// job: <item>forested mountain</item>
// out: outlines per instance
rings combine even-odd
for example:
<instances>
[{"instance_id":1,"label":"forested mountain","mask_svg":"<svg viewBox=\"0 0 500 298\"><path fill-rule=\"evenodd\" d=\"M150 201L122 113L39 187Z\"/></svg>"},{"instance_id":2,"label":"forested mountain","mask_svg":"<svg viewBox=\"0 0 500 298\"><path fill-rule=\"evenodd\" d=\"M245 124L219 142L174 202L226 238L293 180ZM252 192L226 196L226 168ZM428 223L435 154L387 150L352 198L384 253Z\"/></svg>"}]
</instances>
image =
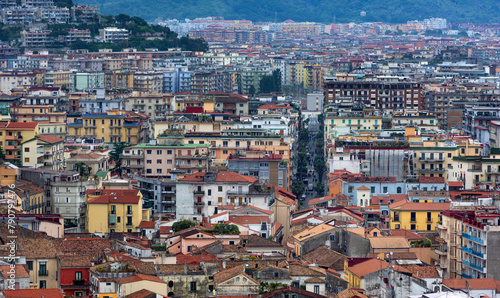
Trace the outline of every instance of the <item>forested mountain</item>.
<instances>
[{"instance_id":1,"label":"forested mountain","mask_svg":"<svg viewBox=\"0 0 500 298\"><path fill-rule=\"evenodd\" d=\"M171 18L181 19L211 16L221 16L227 19L246 19L254 21L282 21L289 19L296 21L311 21L327 23L357 21L399 23L411 20L435 17L447 18L451 22L496 23L500 23L500 1L496 0L275 0L271 1L267 0L83 0L83 4L97 5L101 10L101 14L113 14L122 13L138 16L150 21L160 17L164 19ZM361 11L367 12L365 17L360 16Z\"/></svg>"}]
</instances>

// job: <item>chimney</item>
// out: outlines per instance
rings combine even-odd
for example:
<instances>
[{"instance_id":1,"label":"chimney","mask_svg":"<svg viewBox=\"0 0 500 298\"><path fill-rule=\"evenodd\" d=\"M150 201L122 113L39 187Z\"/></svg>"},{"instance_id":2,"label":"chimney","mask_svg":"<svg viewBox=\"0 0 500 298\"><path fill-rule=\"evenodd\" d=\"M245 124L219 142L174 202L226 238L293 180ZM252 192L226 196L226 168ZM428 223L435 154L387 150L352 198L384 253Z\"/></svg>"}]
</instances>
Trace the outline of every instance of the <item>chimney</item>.
<instances>
[{"instance_id":1,"label":"chimney","mask_svg":"<svg viewBox=\"0 0 500 298\"><path fill-rule=\"evenodd\" d=\"M224 260L222 264L223 269L226 269L226 261Z\"/></svg>"},{"instance_id":2,"label":"chimney","mask_svg":"<svg viewBox=\"0 0 500 298\"><path fill-rule=\"evenodd\" d=\"M187 276L188 270L188 265L186 264L184 264L184 272Z\"/></svg>"}]
</instances>

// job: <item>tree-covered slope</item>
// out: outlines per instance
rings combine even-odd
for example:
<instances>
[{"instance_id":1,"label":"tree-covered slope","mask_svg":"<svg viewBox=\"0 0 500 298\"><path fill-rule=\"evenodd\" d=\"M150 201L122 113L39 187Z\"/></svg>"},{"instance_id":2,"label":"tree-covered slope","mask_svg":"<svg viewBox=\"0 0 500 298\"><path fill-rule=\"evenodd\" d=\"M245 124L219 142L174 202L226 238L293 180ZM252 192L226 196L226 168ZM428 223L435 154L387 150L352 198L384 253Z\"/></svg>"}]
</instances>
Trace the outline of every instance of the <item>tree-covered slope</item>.
<instances>
[{"instance_id":1,"label":"tree-covered slope","mask_svg":"<svg viewBox=\"0 0 500 298\"><path fill-rule=\"evenodd\" d=\"M411 20L438 17L446 18L452 22L495 23L500 22L500 1L495 0L340 0L203 0L84 0L78 4L98 5L102 14L111 14L124 13L130 15L136 15L151 21L159 17L180 19L213 16L221 16L227 19L248 19L254 21L274 21L276 15L279 22L288 19L296 21L312 21L328 23L332 22L367 21L378 21L391 23L404 22ZM367 12L365 17L360 16L361 11Z\"/></svg>"}]
</instances>

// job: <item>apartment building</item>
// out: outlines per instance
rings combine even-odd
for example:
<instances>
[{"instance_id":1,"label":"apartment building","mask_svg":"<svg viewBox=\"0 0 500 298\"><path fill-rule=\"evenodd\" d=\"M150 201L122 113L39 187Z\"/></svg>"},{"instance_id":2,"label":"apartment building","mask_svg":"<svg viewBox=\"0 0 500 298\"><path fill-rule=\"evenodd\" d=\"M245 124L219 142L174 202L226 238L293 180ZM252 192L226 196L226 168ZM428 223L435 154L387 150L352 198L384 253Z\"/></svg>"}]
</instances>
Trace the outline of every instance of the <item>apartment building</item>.
<instances>
[{"instance_id":1,"label":"apartment building","mask_svg":"<svg viewBox=\"0 0 500 298\"><path fill-rule=\"evenodd\" d=\"M100 39L104 42L115 42L120 41L126 39L128 39L129 35L129 33L127 29L120 29L116 27L105 27L107 28L99 29L99 33Z\"/></svg>"},{"instance_id":2,"label":"apartment building","mask_svg":"<svg viewBox=\"0 0 500 298\"><path fill-rule=\"evenodd\" d=\"M56 111L53 105L11 105L11 116L14 121L19 122L28 122L51 123L66 123L66 111Z\"/></svg>"},{"instance_id":3,"label":"apartment building","mask_svg":"<svg viewBox=\"0 0 500 298\"><path fill-rule=\"evenodd\" d=\"M100 11L99 7L94 6L80 5L75 5L71 7L71 16L72 20L80 21L84 23L89 23L94 22L99 19L99 11Z\"/></svg>"},{"instance_id":4,"label":"apartment building","mask_svg":"<svg viewBox=\"0 0 500 298\"><path fill-rule=\"evenodd\" d=\"M208 217L223 212L225 208L251 205L262 209L269 210L274 201L274 188L267 185L258 183L256 178L246 176L231 172L221 172L215 173L199 172L179 179L176 188L176 193L178 198L184 198L181 200L177 200L176 209L176 219L188 219L201 221L202 217Z\"/></svg>"},{"instance_id":5,"label":"apartment building","mask_svg":"<svg viewBox=\"0 0 500 298\"><path fill-rule=\"evenodd\" d=\"M407 200L403 200L389 205L390 213L390 229L402 229L414 231L432 231L436 230L436 224L440 219L440 215L443 210L448 210L450 206L450 202L442 203L418 203L410 202Z\"/></svg>"},{"instance_id":6,"label":"apartment building","mask_svg":"<svg viewBox=\"0 0 500 298\"><path fill-rule=\"evenodd\" d=\"M39 130L39 126L37 122L10 122L4 127L0 128L0 145L4 149L6 159L15 163L21 163L27 160L22 160L23 156L22 149L22 144L25 140L29 140L34 139L37 134Z\"/></svg>"},{"instance_id":7,"label":"apartment building","mask_svg":"<svg viewBox=\"0 0 500 298\"><path fill-rule=\"evenodd\" d=\"M53 7L54 5L54 1L52 0L21 0L21 5L27 7Z\"/></svg>"},{"instance_id":8,"label":"apartment building","mask_svg":"<svg viewBox=\"0 0 500 298\"><path fill-rule=\"evenodd\" d=\"M163 93L163 73L147 72L135 72L133 78L133 87L135 91L146 92L155 94L156 93Z\"/></svg>"},{"instance_id":9,"label":"apartment building","mask_svg":"<svg viewBox=\"0 0 500 298\"><path fill-rule=\"evenodd\" d=\"M132 144L136 144L150 140L149 139L149 120L142 115L118 110L112 110L101 114L84 114L73 123L68 123L68 136L75 138L87 138L100 139L104 142L108 143L121 142L127 142Z\"/></svg>"},{"instance_id":10,"label":"apartment building","mask_svg":"<svg viewBox=\"0 0 500 298\"><path fill-rule=\"evenodd\" d=\"M73 89L72 75L72 71L49 71L44 73L44 80L43 82L45 87L49 87L62 88L64 87L69 89Z\"/></svg>"},{"instance_id":11,"label":"apartment building","mask_svg":"<svg viewBox=\"0 0 500 298\"><path fill-rule=\"evenodd\" d=\"M187 66L176 65L176 66L165 71L163 73L164 80L163 85L163 92L168 93L189 92L191 89L191 76L193 72L189 70Z\"/></svg>"},{"instance_id":12,"label":"apartment building","mask_svg":"<svg viewBox=\"0 0 500 298\"><path fill-rule=\"evenodd\" d=\"M484 144L488 143L490 138L489 133L488 127L490 122L493 121L500 120L500 107L482 107L474 106L470 105L465 107L463 121L463 129L466 134L471 136L478 141Z\"/></svg>"},{"instance_id":13,"label":"apartment building","mask_svg":"<svg viewBox=\"0 0 500 298\"><path fill-rule=\"evenodd\" d=\"M41 7L38 11L38 18L39 18L51 24L67 23L70 19L70 12L69 8L65 7L49 6L45 7Z\"/></svg>"},{"instance_id":14,"label":"apartment building","mask_svg":"<svg viewBox=\"0 0 500 298\"><path fill-rule=\"evenodd\" d=\"M149 221L151 209L143 209L142 195L140 191L136 190L104 189L97 189L95 190L87 190L85 193L86 209L85 226L86 232L98 233L103 234L117 232L136 232L137 228L143 220Z\"/></svg>"},{"instance_id":15,"label":"apartment building","mask_svg":"<svg viewBox=\"0 0 500 298\"><path fill-rule=\"evenodd\" d=\"M53 43L54 39L48 35L52 32L49 30L34 30L30 31L24 30L21 33L21 42L23 47L34 48L44 48L48 47ZM50 86L54 86L52 85L47 85Z\"/></svg>"},{"instance_id":16,"label":"apartment building","mask_svg":"<svg viewBox=\"0 0 500 298\"><path fill-rule=\"evenodd\" d=\"M191 92L195 94L206 94L215 91L225 92L232 93L233 83L232 75L228 72L224 71L215 70L213 71L194 72L190 77L191 81Z\"/></svg>"},{"instance_id":17,"label":"apartment building","mask_svg":"<svg viewBox=\"0 0 500 298\"><path fill-rule=\"evenodd\" d=\"M1 17L3 24L16 25L32 24L36 22L37 18L37 13L38 9L33 7L27 7L16 6L12 7L3 8L1 12ZM46 32L50 33L50 31L37 31L41 33L27 33L33 31L29 31L24 34L25 37L23 41L23 33L21 31L21 41L28 46L34 45L42 47L44 46L41 44L49 44L44 41L48 38L45 33Z\"/></svg>"},{"instance_id":18,"label":"apartment building","mask_svg":"<svg viewBox=\"0 0 500 298\"><path fill-rule=\"evenodd\" d=\"M35 86L36 73L16 72L0 72L0 92L8 95L12 94L12 89L20 87L30 88L29 87Z\"/></svg>"},{"instance_id":19,"label":"apartment building","mask_svg":"<svg viewBox=\"0 0 500 298\"><path fill-rule=\"evenodd\" d=\"M140 112L145 114L149 116L152 120L156 121L161 120L165 120L167 116L172 116L174 111L175 105L175 96L168 94L158 93L160 94L153 94L146 92L134 91L130 96L126 98L125 103L125 110L129 111L132 110Z\"/></svg>"},{"instance_id":20,"label":"apartment building","mask_svg":"<svg viewBox=\"0 0 500 298\"><path fill-rule=\"evenodd\" d=\"M123 89L129 91L134 90L134 73L130 71L118 70L114 70L105 73L105 84L106 88L113 89Z\"/></svg>"},{"instance_id":21,"label":"apartment building","mask_svg":"<svg viewBox=\"0 0 500 298\"><path fill-rule=\"evenodd\" d=\"M324 94L325 106L336 103L337 98L351 97L356 102L362 103L364 106L377 109L391 109L395 110L414 109L419 109L422 105L421 84L413 82L381 82L375 81L371 82L367 81L326 81L325 85Z\"/></svg>"},{"instance_id":22,"label":"apartment building","mask_svg":"<svg viewBox=\"0 0 500 298\"><path fill-rule=\"evenodd\" d=\"M439 264L445 278L490 278L497 279L499 274L497 269L498 263L498 252L497 245L500 238L500 229L497 224L500 216L494 209L489 210L488 207L479 207L474 210L444 210L442 216L442 222L437 225L440 245L436 252L439 256Z\"/></svg>"},{"instance_id":23,"label":"apartment building","mask_svg":"<svg viewBox=\"0 0 500 298\"><path fill-rule=\"evenodd\" d=\"M155 145L147 144L143 143L132 147L132 150L138 150L144 155L143 162L143 176L150 178L159 178L169 176L171 171L176 169L187 175L194 173L208 171L210 152L210 144L183 144L163 145L159 144ZM134 158L127 159L124 153L124 164L129 165L129 161Z\"/></svg>"},{"instance_id":24,"label":"apartment building","mask_svg":"<svg viewBox=\"0 0 500 298\"><path fill-rule=\"evenodd\" d=\"M98 72L91 72L89 73L75 73L72 75L73 83L71 84L76 91L86 91L94 89L103 89L105 86L105 78L104 73Z\"/></svg>"},{"instance_id":25,"label":"apartment building","mask_svg":"<svg viewBox=\"0 0 500 298\"><path fill-rule=\"evenodd\" d=\"M243 151L243 154L230 155L227 160L229 171L256 178L262 183L268 183L289 189L290 189L290 174L289 163L283 160L283 156L279 154L266 154L265 152L247 151Z\"/></svg>"},{"instance_id":26,"label":"apartment building","mask_svg":"<svg viewBox=\"0 0 500 298\"><path fill-rule=\"evenodd\" d=\"M91 35L90 30L86 29L82 30L76 29L69 29L67 30L68 34L64 36L60 36L60 41L63 41L69 44L73 43L80 40L82 41L86 41L87 42L91 40ZM98 67L92 67L89 69L96 69ZM85 68L86 67L82 68L85 69ZM101 69L102 71L102 66Z\"/></svg>"}]
</instances>

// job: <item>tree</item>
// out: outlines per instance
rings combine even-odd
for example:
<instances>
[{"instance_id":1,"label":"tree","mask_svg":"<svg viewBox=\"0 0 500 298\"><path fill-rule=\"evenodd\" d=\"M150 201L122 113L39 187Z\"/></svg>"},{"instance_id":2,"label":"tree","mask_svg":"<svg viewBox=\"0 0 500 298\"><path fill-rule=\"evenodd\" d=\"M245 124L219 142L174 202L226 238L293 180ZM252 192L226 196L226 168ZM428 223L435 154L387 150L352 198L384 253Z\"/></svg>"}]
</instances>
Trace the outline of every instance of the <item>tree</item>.
<instances>
[{"instance_id":1,"label":"tree","mask_svg":"<svg viewBox=\"0 0 500 298\"><path fill-rule=\"evenodd\" d=\"M272 74L274 82L275 90L273 91L277 92L281 92L282 91L281 84L281 72L279 69L275 69Z\"/></svg>"},{"instance_id":2,"label":"tree","mask_svg":"<svg viewBox=\"0 0 500 298\"><path fill-rule=\"evenodd\" d=\"M305 191L305 186L303 182L301 181L298 182L293 184L292 188L292 192L296 197L300 197Z\"/></svg>"},{"instance_id":3,"label":"tree","mask_svg":"<svg viewBox=\"0 0 500 298\"><path fill-rule=\"evenodd\" d=\"M175 222L172 226L172 230L175 232L181 231L187 229L191 227L194 227L196 223L190 220L186 220L188 219L184 220L183 220Z\"/></svg>"},{"instance_id":4,"label":"tree","mask_svg":"<svg viewBox=\"0 0 500 298\"><path fill-rule=\"evenodd\" d=\"M112 170L112 172L116 174L120 174L121 172L121 154L123 153L123 149L128 146L129 146L129 144L122 142L118 143L114 143L113 146L113 151L112 149L109 155L111 160L115 162L115 166Z\"/></svg>"},{"instance_id":5,"label":"tree","mask_svg":"<svg viewBox=\"0 0 500 298\"><path fill-rule=\"evenodd\" d=\"M320 182L319 182L315 185L314 189L316 192L318 196L323 196L325 190L324 185Z\"/></svg>"},{"instance_id":6,"label":"tree","mask_svg":"<svg viewBox=\"0 0 500 298\"><path fill-rule=\"evenodd\" d=\"M215 234L227 234L236 235L240 234L238 226L237 226L233 224L216 224L211 232Z\"/></svg>"},{"instance_id":7,"label":"tree","mask_svg":"<svg viewBox=\"0 0 500 298\"><path fill-rule=\"evenodd\" d=\"M124 25L130 21L131 19L132 18L128 15L121 13L115 17L116 22L117 22L122 25Z\"/></svg>"},{"instance_id":8,"label":"tree","mask_svg":"<svg viewBox=\"0 0 500 298\"><path fill-rule=\"evenodd\" d=\"M0 160L5 160L5 153L2 147L0 147Z\"/></svg>"},{"instance_id":9,"label":"tree","mask_svg":"<svg viewBox=\"0 0 500 298\"><path fill-rule=\"evenodd\" d=\"M256 91L256 89L254 85L251 85L249 89L249 94L253 97L255 95Z\"/></svg>"}]
</instances>

